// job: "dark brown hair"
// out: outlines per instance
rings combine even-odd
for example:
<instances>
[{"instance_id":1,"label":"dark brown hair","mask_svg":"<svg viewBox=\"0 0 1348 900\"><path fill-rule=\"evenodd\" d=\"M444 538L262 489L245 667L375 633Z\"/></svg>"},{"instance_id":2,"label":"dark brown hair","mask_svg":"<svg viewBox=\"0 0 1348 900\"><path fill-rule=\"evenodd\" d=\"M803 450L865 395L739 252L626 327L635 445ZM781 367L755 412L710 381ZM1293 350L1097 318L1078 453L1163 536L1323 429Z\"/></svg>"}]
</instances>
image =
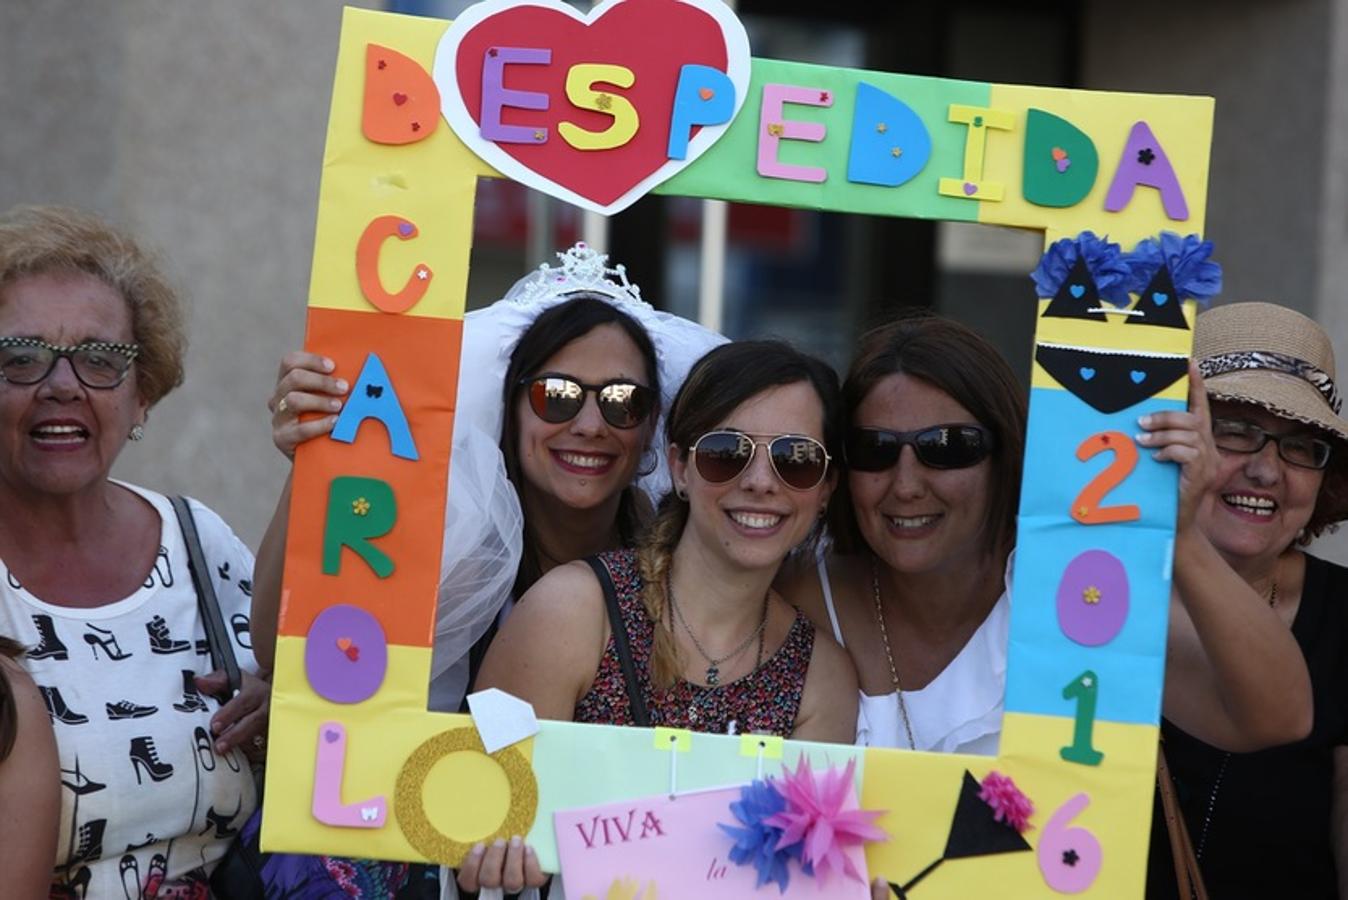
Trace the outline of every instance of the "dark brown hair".
<instances>
[{"instance_id":1,"label":"dark brown hair","mask_svg":"<svg viewBox=\"0 0 1348 900\"><path fill-rule=\"evenodd\" d=\"M0 761L5 760L9 755L17 738L17 707L13 692L4 666L0 664ZM0 657L17 658L26 650L23 646L9 638L0 635Z\"/></svg>"},{"instance_id":2,"label":"dark brown hair","mask_svg":"<svg viewBox=\"0 0 1348 900\"><path fill-rule=\"evenodd\" d=\"M983 533L985 553L992 554L1007 552L1014 546L1027 416L1026 394L1005 360L985 338L958 322L924 311L905 316L864 333L842 388L845 421L848 427L858 406L883 378L902 373L922 380L950 396L993 433L994 449L991 461L991 492ZM829 513L830 530L839 553L853 553L866 546L857 524L846 477L832 495Z\"/></svg>"},{"instance_id":3,"label":"dark brown hair","mask_svg":"<svg viewBox=\"0 0 1348 900\"><path fill-rule=\"evenodd\" d=\"M522 498L524 477L519 458L519 431L516 408L522 390L521 381L539 373L548 360L571 342L588 334L601 325L611 324L619 326L635 344L645 361L648 387L654 392L658 405L649 413L653 420L658 414L660 389L657 359L651 338L642 325L626 313L593 293L579 293L543 312L523 334L513 351L505 377L503 393L504 414L500 445L508 477ZM516 600L542 576L542 564L535 533L526 515L524 526L523 551L513 591ZM641 524L633 485L628 485L622 492L617 519L618 531L625 546L634 543Z\"/></svg>"},{"instance_id":4,"label":"dark brown hair","mask_svg":"<svg viewBox=\"0 0 1348 900\"><path fill-rule=\"evenodd\" d=\"M839 425L840 397L837 375L828 364L779 340L757 340L727 343L708 352L692 368L671 405L666 425L666 443L677 446L680 457L686 459L692 445L706 432L716 429L737 406L771 388L805 382L814 389L822 408L825 447L834 460L839 459L841 434ZM653 684L659 688L669 687L678 675L681 661L670 630L659 626L667 606L666 579L674 548L681 537L689 515L689 502L671 492L662 499L657 515L641 541L639 562L643 583L642 601L651 620L657 624L650 664Z\"/></svg>"}]
</instances>

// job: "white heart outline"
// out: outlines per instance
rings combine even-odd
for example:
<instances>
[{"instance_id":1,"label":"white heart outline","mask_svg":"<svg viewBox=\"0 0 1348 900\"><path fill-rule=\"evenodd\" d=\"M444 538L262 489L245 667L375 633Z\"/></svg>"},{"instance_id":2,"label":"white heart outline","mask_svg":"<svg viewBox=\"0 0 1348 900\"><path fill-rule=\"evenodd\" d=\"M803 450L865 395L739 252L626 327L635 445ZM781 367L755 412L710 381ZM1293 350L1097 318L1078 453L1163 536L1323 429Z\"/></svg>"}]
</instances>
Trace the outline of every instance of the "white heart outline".
<instances>
[{"instance_id":1,"label":"white heart outline","mask_svg":"<svg viewBox=\"0 0 1348 900\"><path fill-rule=\"evenodd\" d=\"M711 16L720 27L727 55L727 76L736 89L734 111L726 124L702 127L690 138L685 160L670 159L609 204L599 204L534 171L503 150L497 143L481 138L478 123L471 117L459 91L456 62L459 45L473 28L496 13L525 6L537 7L565 14L589 27L622 0L605 0L585 13L557 0L482 0L468 7L449 27L438 43L431 75L441 96L441 113L454 132L469 150L506 177L578 207L605 215L618 213L695 161L719 139L736 119L747 97L751 74L751 60L747 33L733 11L720 0L676 0Z\"/></svg>"}]
</instances>

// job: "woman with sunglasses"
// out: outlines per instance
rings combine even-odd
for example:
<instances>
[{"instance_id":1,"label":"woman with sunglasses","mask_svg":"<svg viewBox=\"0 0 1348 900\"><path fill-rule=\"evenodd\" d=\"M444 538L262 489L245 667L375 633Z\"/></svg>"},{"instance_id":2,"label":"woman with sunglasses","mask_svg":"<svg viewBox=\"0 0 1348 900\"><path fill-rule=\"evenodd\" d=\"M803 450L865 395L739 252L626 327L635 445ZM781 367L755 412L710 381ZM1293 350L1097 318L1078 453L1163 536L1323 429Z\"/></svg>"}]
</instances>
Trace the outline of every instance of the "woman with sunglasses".
<instances>
[{"instance_id":1,"label":"woman with sunglasses","mask_svg":"<svg viewBox=\"0 0 1348 900\"><path fill-rule=\"evenodd\" d=\"M1026 414L1023 390L998 352L975 332L950 320L925 314L898 320L864 335L842 391L849 426L844 443L848 473L830 512L833 551L791 570L783 591L840 640L856 664L862 690L858 742L909 749L996 754L1000 736L1009 628L1009 565L1014 543ZM1277 633L1249 587L1223 562L1194 525L1194 513L1216 466L1200 379L1194 376L1193 412L1171 414L1141 426L1159 430L1142 440L1157 458L1183 464L1174 579L1183 603L1172 604L1171 675L1166 684L1165 709L1214 741L1237 749L1265 746L1302 735L1309 716L1304 670L1291 643ZM1223 613L1242 598L1248 603L1240 614Z\"/></svg>"},{"instance_id":2,"label":"woman with sunglasses","mask_svg":"<svg viewBox=\"0 0 1348 900\"><path fill-rule=\"evenodd\" d=\"M430 698L431 709L456 711L498 624L538 578L563 563L606 550L630 546L652 510L646 494L663 491L669 472L651 445L662 411L662 393L677 387L695 358L725 339L692 323L650 308L621 266L607 267L607 257L580 243L559 256L560 266L543 266L518 281L501 301L466 316L458 397ZM298 352L283 360L272 402L274 443L290 458L299 443L331 432L348 385L333 373L330 360ZM254 597L255 643L261 659L273 655L289 492L287 486L259 553ZM466 892L507 883L514 890L542 882L534 863L518 844L488 848L460 870L457 882ZM292 856L292 869L315 865ZM300 878L275 872L275 879Z\"/></svg>"},{"instance_id":3,"label":"woman with sunglasses","mask_svg":"<svg viewBox=\"0 0 1348 900\"><path fill-rule=\"evenodd\" d=\"M1341 416L1333 349L1326 333L1306 316L1270 303L1236 303L1208 310L1196 318L1194 354L1212 402L1212 429L1218 452L1217 474L1197 513L1197 527L1258 598L1254 605L1294 638L1309 668L1314 704L1313 726L1303 740L1257 753L1230 753L1234 748L1197 731L1167 706L1162 724L1163 747L1174 789L1169 792L1186 827L1191 854L1173 852L1176 834L1168 836L1159 815L1154 824L1147 897L1176 897L1176 858L1183 867L1196 864L1211 896L1329 898L1348 895L1348 604L1348 570L1305 553L1306 544L1348 516L1348 421ZM1278 673L1248 659L1243 665L1268 679Z\"/></svg>"},{"instance_id":4,"label":"woman with sunglasses","mask_svg":"<svg viewBox=\"0 0 1348 900\"><path fill-rule=\"evenodd\" d=\"M152 260L130 237L86 213L34 206L0 214L0 507L0 630L26 648L16 661L32 679L56 735L50 758L10 758L0 768L0 820L21 816L41 841L47 810L18 807L7 799L15 778L44 788L59 767L59 837L44 864L51 897L206 896L213 871L258 800L244 751L265 730L268 694L248 647L246 586L253 555L216 514L192 500L190 507L222 616L240 625L227 639L246 678L240 696L227 698L225 672L213 672L207 626L188 566L189 551L171 498L109 477L125 446L145 437L147 411L182 381L186 340L179 298ZM10 842L0 824L0 859L6 863L2 895L11 896Z\"/></svg>"},{"instance_id":5,"label":"woman with sunglasses","mask_svg":"<svg viewBox=\"0 0 1348 900\"><path fill-rule=\"evenodd\" d=\"M830 639L817 639L811 623L770 587L785 555L815 532L835 482L829 445L836 447L837 382L827 365L777 341L731 343L712 351L692 368L670 411L666 435L673 486L637 550L616 550L556 569L533 586L490 649L478 683L528 699L540 717L593 723L661 725L730 734L757 731L805 739L841 742L852 740L856 707L855 679L844 655ZM606 590L610 589L616 609L606 609ZM628 660L635 680L624 679Z\"/></svg>"}]
</instances>

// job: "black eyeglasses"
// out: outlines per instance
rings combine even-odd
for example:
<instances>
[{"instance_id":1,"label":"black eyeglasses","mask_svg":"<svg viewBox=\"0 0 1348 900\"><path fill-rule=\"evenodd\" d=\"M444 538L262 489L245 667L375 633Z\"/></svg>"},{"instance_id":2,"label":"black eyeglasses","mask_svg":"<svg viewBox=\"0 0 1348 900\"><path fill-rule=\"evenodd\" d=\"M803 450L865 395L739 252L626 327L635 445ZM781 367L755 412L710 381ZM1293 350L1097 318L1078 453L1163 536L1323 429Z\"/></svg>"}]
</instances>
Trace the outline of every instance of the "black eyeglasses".
<instances>
[{"instance_id":1,"label":"black eyeglasses","mask_svg":"<svg viewBox=\"0 0 1348 900\"><path fill-rule=\"evenodd\" d=\"M900 432L885 429L854 427L848 432L845 443L845 459L850 469L866 472L882 472L897 464L904 446L911 445L919 462L932 469L957 469L977 465L992 453L994 442L992 433L983 426L975 424L943 424L917 430Z\"/></svg>"},{"instance_id":2,"label":"black eyeglasses","mask_svg":"<svg viewBox=\"0 0 1348 900\"><path fill-rule=\"evenodd\" d=\"M564 374L545 373L521 379L517 384L528 387L529 406L539 418L551 424L559 424L575 418L583 408L587 394L594 393L601 416L610 425L621 430L637 427L649 416L654 406L654 390L627 379L616 379L600 384L586 384Z\"/></svg>"},{"instance_id":3,"label":"black eyeglasses","mask_svg":"<svg viewBox=\"0 0 1348 900\"><path fill-rule=\"evenodd\" d=\"M713 484L725 483L741 475L749 466L759 446L768 448L771 465L779 480L789 488L800 491L810 490L818 486L826 475L830 457L822 443L815 439L804 435L786 434L771 436L724 430L705 433L691 446L696 471L706 481Z\"/></svg>"},{"instance_id":4,"label":"black eyeglasses","mask_svg":"<svg viewBox=\"0 0 1348 900\"><path fill-rule=\"evenodd\" d=\"M140 350L138 344L116 343L96 341L70 346L55 345L39 339L23 337L0 337L0 378L15 385L35 385L47 378L61 358L68 359L77 378L84 386L94 389L111 389L123 382Z\"/></svg>"},{"instance_id":5,"label":"black eyeglasses","mask_svg":"<svg viewBox=\"0 0 1348 900\"><path fill-rule=\"evenodd\" d=\"M1320 470L1328 465L1333 449L1332 444L1327 440L1305 432L1273 434L1250 422L1230 419L1215 419L1212 424L1214 442L1219 449L1236 453L1253 454L1261 451L1270 440L1276 443L1278 454L1285 462L1304 468Z\"/></svg>"}]
</instances>

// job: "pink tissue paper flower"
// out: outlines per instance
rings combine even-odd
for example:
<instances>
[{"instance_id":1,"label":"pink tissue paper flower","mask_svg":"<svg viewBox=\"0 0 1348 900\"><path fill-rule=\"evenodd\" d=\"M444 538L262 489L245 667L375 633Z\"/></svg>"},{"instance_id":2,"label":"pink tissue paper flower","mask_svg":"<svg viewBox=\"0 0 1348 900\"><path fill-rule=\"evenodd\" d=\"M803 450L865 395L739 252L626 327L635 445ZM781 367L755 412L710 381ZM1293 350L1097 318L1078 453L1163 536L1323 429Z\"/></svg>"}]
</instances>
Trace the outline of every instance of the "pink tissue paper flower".
<instances>
[{"instance_id":1,"label":"pink tissue paper flower","mask_svg":"<svg viewBox=\"0 0 1348 900\"><path fill-rule=\"evenodd\" d=\"M1033 827L1028 822L1034 811L1033 803L1015 784L1011 778L993 770L982 780L979 798L988 804L994 811L994 819L1012 827L1020 834Z\"/></svg>"},{"instance_id":2,"label":"pink tissue paper flower","mask_svg":"<svg viewBox=\"0 0 1348 900\"><path fill-rule=\"evenodd\" d=\"M778 849L801 844L801 867L825 884L830 873L837 871L857 881L866 881L846 853L847 848L887 838L887 834L872 823L884 812L859 809L854 786L855 760L850 760L843 771L832 767L817 777L803 754L794 772L785 771L780 790L786 801L786 809L766 819L765 824L784 829L777 843Z\"/></svg>"}]
</instances>

